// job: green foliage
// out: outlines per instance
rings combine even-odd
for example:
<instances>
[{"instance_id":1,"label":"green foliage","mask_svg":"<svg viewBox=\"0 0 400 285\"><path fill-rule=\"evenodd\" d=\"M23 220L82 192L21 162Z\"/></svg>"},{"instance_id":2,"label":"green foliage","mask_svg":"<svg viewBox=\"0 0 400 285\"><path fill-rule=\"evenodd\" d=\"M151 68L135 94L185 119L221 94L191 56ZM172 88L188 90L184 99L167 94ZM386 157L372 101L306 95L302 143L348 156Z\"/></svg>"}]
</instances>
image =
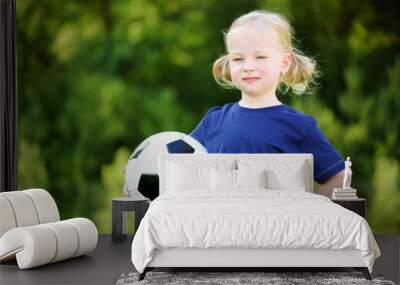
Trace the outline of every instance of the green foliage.
<instances>
[{"instance_id":1,"label":"green foliage","mask_svg":"<svg viewBox=\"0 0 400 285\"><path fill-rule=\"evenodd\" d=\"M294 25L297 47L316 59L322 74L317 90L312 94L301 97L287 95L281 96L281 100L316 118L321 129L342 155L352 157L354 174L353 184L368 201L368 219L374 232L391 233L400 231L399 209L400 117L400 73L398 3L386 1L280 1L274 0L252 1L176 1L114 0L88 1L18 0L17 5L17 42L19 125L19 188L41 187L48 189L55 198L63 219L81 215L93 219L102 233L110 232L111 198L122 195L123 169L129 155L140 142L151 134L163 131L190 132L209 107L240 99L240 92L222 90L212 81L211 68L213 61L224 52L223 33L235 17L255 9L270 9L284 14Z\"/></svg>"},{"instance_id":2,"label":"green foliage","mask_svg":"<svg viewBox=\"0 0 400 285\"><path fill-rule=\"evenodd\" d=\"M397 212L400 207L400 190L399 192L400 183L399 179L400 169L398 162L380 155L375 161L375 172L372 180L375 191L371 200L373 203L370 208L369 219L370 225L376 232L383 232L400 233L400 216Z\"/></svg>"},{"instance_id":3,"label":"green foliage","mask_svg":"<svg viewBox=\"0 0 400 285\"><path fill-rule=\"evenodd\" d=\"M41 155L39 146L33 143L28 143L21 139L19 143L19 151L18 149L19 156L18 179L19 187L23 189L29 188L33 185L39 185L43 188L46 188L48 184L48 178L45 165Z\"/></svg>"}]
</instances>

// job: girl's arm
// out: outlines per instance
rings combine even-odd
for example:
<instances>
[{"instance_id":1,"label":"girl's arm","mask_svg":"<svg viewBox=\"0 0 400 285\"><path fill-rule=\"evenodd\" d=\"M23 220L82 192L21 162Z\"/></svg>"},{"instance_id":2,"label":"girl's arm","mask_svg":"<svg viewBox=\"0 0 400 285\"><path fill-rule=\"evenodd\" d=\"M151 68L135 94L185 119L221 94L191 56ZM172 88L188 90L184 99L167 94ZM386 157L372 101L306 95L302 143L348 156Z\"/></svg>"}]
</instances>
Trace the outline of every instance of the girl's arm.
<instances>
[{"instance_id":1,"label":"girl's arm","mask_svg":"<svg viewBox=\"0 0 400 285\"><path fill-rule=\"evenodd\" d=\"M342 170L327 180L324 184L320 184L317 188L315 192L315 193L326 196L330 198L332 197L333 188L342 188L343 184L344 175L345 171L343 170Z\"/></svg>"}]
</instances>

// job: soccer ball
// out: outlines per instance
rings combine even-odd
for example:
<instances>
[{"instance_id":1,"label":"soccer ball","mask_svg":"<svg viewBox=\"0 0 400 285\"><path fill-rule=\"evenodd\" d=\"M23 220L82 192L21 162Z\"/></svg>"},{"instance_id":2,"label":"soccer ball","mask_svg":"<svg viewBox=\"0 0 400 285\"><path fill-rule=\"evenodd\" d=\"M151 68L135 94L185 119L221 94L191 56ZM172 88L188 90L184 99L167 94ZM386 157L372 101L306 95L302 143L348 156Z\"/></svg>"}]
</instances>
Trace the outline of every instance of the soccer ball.
<instances>
[{"instance_id":1,"label":"soccer ball","mask_svg":"<svg viewBox=\"0 0 400 285\"><path fill-rule=\"evenodd\" d=\"M169 131L171 132L163 132L152 135L143 141L135 150L130 157L124 171L125 175L124 194L136 199L147 199L154 200L159 194L158 163L159 154L164 153L206 153L207 151L202 144L190 136L183 133Z\"/></svg>"}]
</instances>

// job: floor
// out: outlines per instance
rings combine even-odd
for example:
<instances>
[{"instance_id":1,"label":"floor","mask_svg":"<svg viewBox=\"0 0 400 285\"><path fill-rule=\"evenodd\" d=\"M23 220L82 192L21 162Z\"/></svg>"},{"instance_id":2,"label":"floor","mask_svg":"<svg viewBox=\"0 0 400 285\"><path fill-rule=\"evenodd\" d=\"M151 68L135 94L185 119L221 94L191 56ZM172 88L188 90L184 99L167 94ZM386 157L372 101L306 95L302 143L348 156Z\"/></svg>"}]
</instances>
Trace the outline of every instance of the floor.
<instances>
[{"instance_id":1,"label":"floor","mask_svg":"<svg viewBox=\"0 0 400 285\"><path fill-rule=\"evenodd\" d=\"M135 271L133 265L130 259L130 249L132 238L128 239L123 242L116 243L111 241L111 236L107 235L100 235L96 250L91 253L87 256L82 256L72 259L62 261L27 270L19 270L15 261L0 264L0 285L17 284L115 284L122 273Z\"/></svg>"},{"instance_id":2,"label":"floor","mask_svg":"<svg viewBox=\"0 0 400 285\"><path fill-rule=\"evenodd\" d=\"M110 235L101 235L96 250L87 256L83 256L72 259L27 270L19 270L15 261L0 264L0 285L13 284L115 284L121 274L125 272L135 271L130 259L130 249L132 237L120 243L112 242ZM385 278L393 281L398 285L400 281L400 235L374 235L382 252L382 256L375 261L374 272L383 274Z\"/></svg>"}]
</instances>

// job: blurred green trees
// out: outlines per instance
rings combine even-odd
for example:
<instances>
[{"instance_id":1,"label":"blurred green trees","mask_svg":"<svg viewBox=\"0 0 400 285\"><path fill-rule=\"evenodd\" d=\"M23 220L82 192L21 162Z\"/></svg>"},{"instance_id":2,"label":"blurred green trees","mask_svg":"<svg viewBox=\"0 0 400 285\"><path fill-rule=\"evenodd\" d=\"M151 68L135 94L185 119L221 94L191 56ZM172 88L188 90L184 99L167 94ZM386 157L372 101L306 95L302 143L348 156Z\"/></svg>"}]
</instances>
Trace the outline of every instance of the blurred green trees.
<instances>
[{"instance_id":1,"label":"blurred green trees","mask_svg":"<svg viewBox=\"0 0 400 285\"><path fill-rule=\"evenodd\" d=\"M352 157L354 175L353 184L368 201L368 220L375 233L400 233L400 139L400 71L398 1L273 1L181 1L109 0L93 1L17 0L17 39L19 130L19 189L41 187L49 190L56 200L63 218L83 216L93 219L102 234L110 232L111 198L122 195L123 169L130 153L144 139L152 134L163 131L190 132L209 107L240 99L240 92L221 90L213 81L210 69L215 58L224 52L222 33L235 17L255 9L269 9L286 15L295 29L299 48L316 59L323 74L315 93L300 97L291 94L281 95L281 100L315 117L324 133L343 155Z\"/></svg>"}]
</instances>

